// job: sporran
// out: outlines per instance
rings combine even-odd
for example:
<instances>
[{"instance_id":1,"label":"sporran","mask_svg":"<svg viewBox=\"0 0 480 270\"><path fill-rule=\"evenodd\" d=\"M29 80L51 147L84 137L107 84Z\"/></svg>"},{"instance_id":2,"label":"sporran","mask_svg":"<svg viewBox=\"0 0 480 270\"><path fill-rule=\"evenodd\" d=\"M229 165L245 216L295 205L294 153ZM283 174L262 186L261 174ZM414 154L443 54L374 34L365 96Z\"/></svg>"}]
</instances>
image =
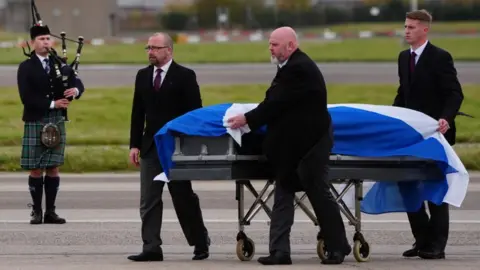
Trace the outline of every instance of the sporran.
<instances>
[{"instance_id":1,"label":"sporran","mask_svg":"<svg viewBox=\"0 0 480 270\"><path fill-rule=\"evenodd\" d=\"M56 124L52 123L48 123L43 126L41 133L41 141L44 146L48 148L53 148L57 146L61 143L61 136L59 128Z\"/></svg>"}]
</instances>

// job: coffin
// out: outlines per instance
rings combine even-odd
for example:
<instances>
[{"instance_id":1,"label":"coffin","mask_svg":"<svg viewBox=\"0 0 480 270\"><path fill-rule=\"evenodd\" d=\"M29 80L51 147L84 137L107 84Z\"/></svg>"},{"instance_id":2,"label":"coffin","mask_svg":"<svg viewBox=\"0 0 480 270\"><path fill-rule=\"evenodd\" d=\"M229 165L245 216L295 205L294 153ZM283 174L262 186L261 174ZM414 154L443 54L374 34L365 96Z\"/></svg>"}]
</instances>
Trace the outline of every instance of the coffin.
<instances>
[{"instance_id":1,"label":"coffin","mask_svg":"<svg viewBox=\"0 0 480 270\"><path fill-rule=\"evenodd\" d=\"M175 133L175 151L172 157L174 165L170 172L170 180L250 180L271 179L273 174L269 165L262 153L263 134L250 133L242 135L242 146L238 145L229 135L215 137L191 136ZM438 166L435 161L431 160L412 157L360 157L331 154L330 159L330 165L329 180L335 182L342 182L348 179L354 179L370 181L422 181L443 179L443 173Z\"/></svg>"}]
</instances>

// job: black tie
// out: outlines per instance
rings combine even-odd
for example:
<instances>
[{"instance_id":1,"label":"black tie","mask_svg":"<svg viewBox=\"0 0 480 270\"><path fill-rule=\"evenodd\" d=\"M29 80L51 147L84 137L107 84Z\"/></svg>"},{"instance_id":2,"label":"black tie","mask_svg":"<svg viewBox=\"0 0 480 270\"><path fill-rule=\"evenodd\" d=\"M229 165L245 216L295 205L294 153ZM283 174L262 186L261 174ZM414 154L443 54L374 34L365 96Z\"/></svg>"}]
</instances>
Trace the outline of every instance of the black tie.
<instances>
[{"instance_id":1,"label":"black tie","mask_svg":"<svg viewBox=\"0 0 480 270\"><path fill-rule=\"evenodd\" d=\"M416 54L415 52L411 52L410 65L410 72L413 73L415 68L415 60Z\"/></svg>"}]
</instances>

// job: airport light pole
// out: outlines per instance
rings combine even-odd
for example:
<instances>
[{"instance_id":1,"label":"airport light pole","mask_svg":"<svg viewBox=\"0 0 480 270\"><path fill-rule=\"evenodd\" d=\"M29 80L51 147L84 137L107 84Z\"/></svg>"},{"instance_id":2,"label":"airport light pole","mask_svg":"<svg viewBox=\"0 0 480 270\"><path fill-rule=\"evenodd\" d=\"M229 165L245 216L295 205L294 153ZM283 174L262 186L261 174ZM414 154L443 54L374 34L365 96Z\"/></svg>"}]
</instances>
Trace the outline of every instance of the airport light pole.
<instances>
[{"instance_id":1,"label":"airport light pole","mask_svg":"<svg viewBox=\"0 0 480 270\"><path fill-rule=\"evenodd\" d=\"M418 0L410 0L410 7L411 11L419 9L418 8Z\"/></svg>"}]
</instances>

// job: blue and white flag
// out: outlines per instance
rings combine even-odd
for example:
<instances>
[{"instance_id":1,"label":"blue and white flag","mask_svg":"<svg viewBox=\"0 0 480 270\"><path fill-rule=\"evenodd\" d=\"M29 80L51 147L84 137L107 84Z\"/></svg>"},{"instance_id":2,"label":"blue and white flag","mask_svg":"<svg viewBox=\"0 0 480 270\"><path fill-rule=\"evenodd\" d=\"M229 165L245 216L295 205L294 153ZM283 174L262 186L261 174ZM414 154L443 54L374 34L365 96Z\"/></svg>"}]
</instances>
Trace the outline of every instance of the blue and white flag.
<instances>
[{"instance_id":1,"label":"blue and white flag","mask_svg":"<svg viewBox=\"0 0 480 270\"><path fill-rule=\"evenodd\" d=\"M361 203L362 212L372 214L413 211L417 210L423 201L430 201L437 204L444 202L454 206L460 207L466 195L469 181L469 174L459 158L441 133L437 131L438 121L422 113L404 108L391 106L360 104L332 104L327 107L332 117L334 136L334 146L331 153L335 154L364 157L383 157L406 156L435 160L444 173L444 179L426 182L420 181L403 184L402 196L397 182L383 181L374 182L370 185L364 184L364 199ZM234 140L241 145L241 135L251 131L247 126L234 130L228 128L227 119L255 108L258 104L233 104L229 103L210 106L194 110L167 123L155 136L158 155L164 171L156 180L168 181L169 170L174 166L172 159L175 145L174 138L171 132L179 132L187 135L211 137L230 134ZM345 195L344 200L349 206L354 200L353 190ZM407 187L409 192L404 193Z\"/></svg>"}]
</instances>

